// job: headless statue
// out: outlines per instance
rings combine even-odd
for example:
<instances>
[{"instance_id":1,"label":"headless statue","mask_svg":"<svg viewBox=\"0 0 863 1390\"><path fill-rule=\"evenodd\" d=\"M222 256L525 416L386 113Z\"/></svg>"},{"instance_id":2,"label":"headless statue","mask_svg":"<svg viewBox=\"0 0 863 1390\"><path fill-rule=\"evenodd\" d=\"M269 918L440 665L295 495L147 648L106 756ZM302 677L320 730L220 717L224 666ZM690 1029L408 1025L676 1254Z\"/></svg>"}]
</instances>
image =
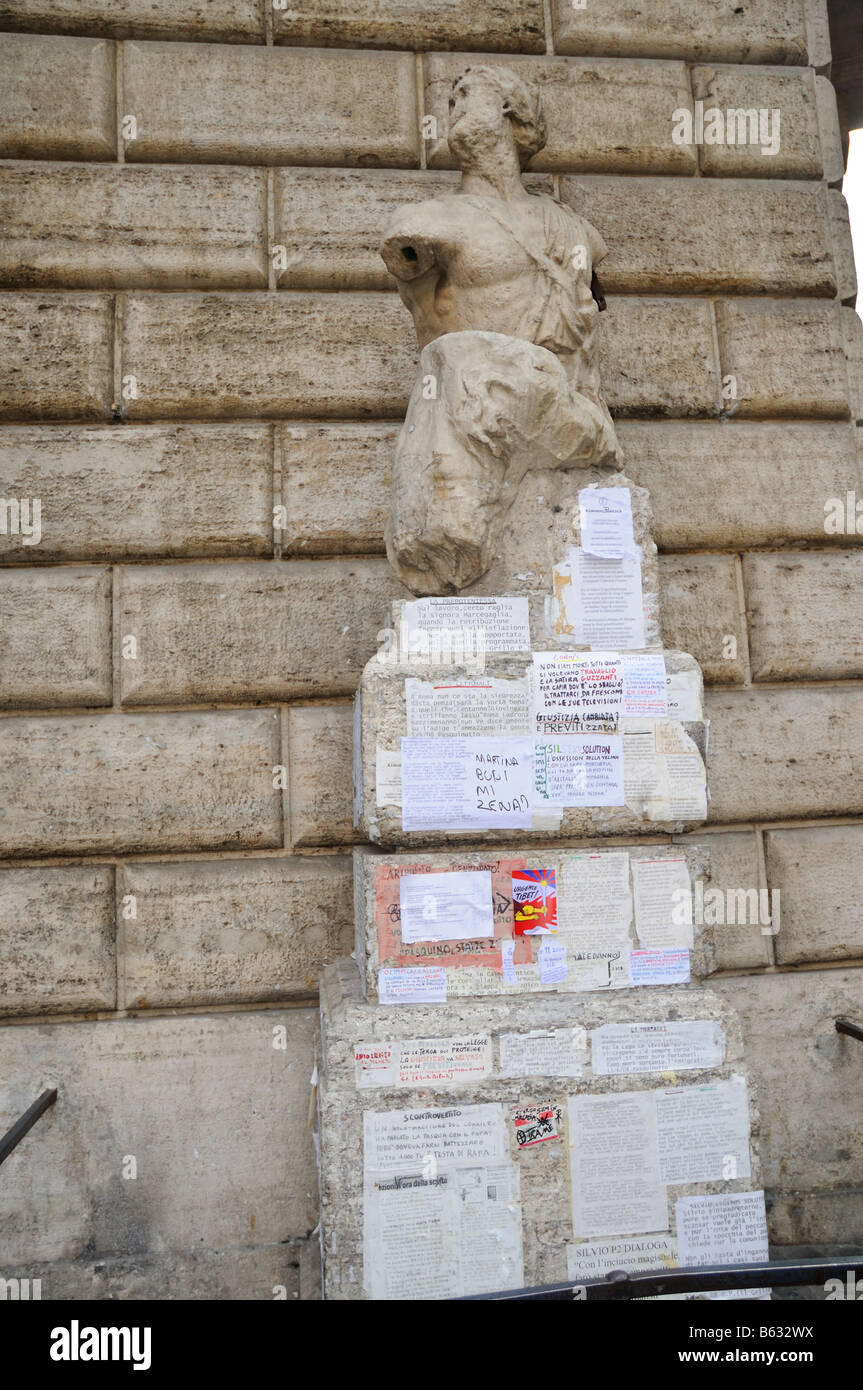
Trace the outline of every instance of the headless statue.
<instances>
[{"instance_id":1,"label":"headless statue","mask_svg":"<svg viewBox=\"0 0 863 1390\"><path fill-rule=\"evenodd\" d=\"M397 210L380 251L413 317L421 353L419 374L397 446L386 548L392 566L405 585L416 594L454 593L477 581L491 566L496 543L524 476L529 468L617 466L619 450L612 421L600 391L596 346L601 299L593 267L607 254L602 237L589 223L550 196L525 190L520 171L545 144L546 134L539 93L506 67L476 66L455 81L449 104L449 146L463 173L459 191Z\"/></svg>"}]
</instances>

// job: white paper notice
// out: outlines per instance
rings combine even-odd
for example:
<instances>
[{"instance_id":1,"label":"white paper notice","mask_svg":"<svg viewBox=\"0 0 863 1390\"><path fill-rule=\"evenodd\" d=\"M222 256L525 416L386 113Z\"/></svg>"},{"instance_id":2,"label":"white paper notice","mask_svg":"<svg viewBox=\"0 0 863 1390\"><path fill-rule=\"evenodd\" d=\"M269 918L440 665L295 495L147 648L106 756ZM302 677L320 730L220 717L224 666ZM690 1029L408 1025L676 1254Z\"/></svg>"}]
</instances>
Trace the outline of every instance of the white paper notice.
<instances>
[{"instance_id":1,"label":"white paper notice","mask_svg":"<svg viewBox=\"0 0 863 1390\"><path fill-rule=\"evenodd\" d=\"M741 1076L697 1086L683 1086L655 1092L661 1178L667 1184L704 1182L750 1177L748 1098L745 1080Z\"/></svg>"},{"instance_id":2,"label":"white paper notice","mask_svg":"<svg viewBox=\"0 0 863 1390\"><path fill-rule=\"evenodd\" d=\"M558 928L560 934L566 934L579 949L626 945L630 944L629 930L632 919L632 899L629 883L629 857L627 851L567 853L561 860L558 899Z\"/></svg>"},{"instance_id":3,"label":"white paper notice","mask_svg":"<svg viewBox=\"0 0 863 1390\"><path fill-rule=\"evenodd\" d=\"M678 950L646 950L630 951L629 956L630 981L633 986L667 985L688 982L690 978L690 954L688 948Z\"/></svg>"},{"instance_id":4,"label":"white paper notice","mask_svg":"<svg viewBox=\"0 0 863 1390\"><path fill-rule=\"evenodd\" d=\"M502 1105L486 1104L425 1111L364 1112L364 1284L373 1299L422 1299L451 1298L523 1285L523 1270L518 1170L510 1160Z\"/></svg>"},{"instance_id":5,"label":"white paper notice","mask_svg":"<svg viewBox=\"0 0 863 1390\"><path fill-rule=\"evenodd\" d=\"M667 680L664 654L660 653L625 653L622 658L623 691L622 696L622 714L627 717L665 718L668 714L667 693Z\"/></svg>"},{"instance_id":6,"label":"white paper notice","mask_svg":"<svg viewBox=\"0 0 863 1390\"><path fill-rule=\"evenodd\" d=\"M379 1003L386 1005L406 1003L430 1003L445 1002L447 997L447 970L443 967L405 967L401 968L381 968L378 973L378 989Z\"/></svg>"},{"instance_id":7,"label":"white paper notice","mask_svg":"<svg viewBox=\"0 0 863 1390\"><path fill-rule=\"evenodd\" d=\"M610 560L587 554L581 549L570 548L568 552L571 583L562 590L566 616L572 627L575 641L596 649L622 651L642 648L646 645L640 556L636 554Z\"/></svg>"},{"instance_id":8,"label":"white paper notice","mask_svg":"<svg viewBox=\"0 0 863 1390\"><path fill-rule=\"evenodd\" d=\"M625 487L607 488L592 487L579 490L579 501L581 544L584 551L592 555L611 559L620 558L634 551L634 538L630 488Z\"/></svg>"},{"instance_id":9,"label":"white paper notice","mask_svg":"<svg viewBox=\"0 0 863 1390\"><path fill-rule=\"evenodd\" d=\"M701 680L697 671L684 671L668 675L667 681L667 717L682 721L699 721L704 717L700 696Z\"/></svg>"},{"instance_id":10,"label":"white paper notice","mask_svg":"<svg viewBox=\"0 0 863 1390\"><path fill-rule=\"evenodd\" d=\"M670 950L689 949L693 946L692 893L689 871L683 855L678 857L666 856L632 860L636 930L641 947L652 950Z\"/></svg>"},{"instance_id":11,"label":"white paper notice","mask_svg":"<svg viewBox=\"0 0 863 1390\"><path fill-rule=\"evenodd\" d=\"M681 1197L675 1204L680 1266L687 1267L759 1262L769 1260L764 1192L760 1191ZM708 1297L712 1299L770 1298L769 1288L711 1292Z\"/></svg>"},{"instance_id":12,"label":"white paper notice","mask_svg":"<svg viewBox=\"0 0 863 1390\"><path fill-rule=\"evenodd\" d=\"M458 644L451 639L461 637L463 647L488 652L530 651L529 600L525 597L457 597L428 597L406 602L403 608L403 620L407 626L408 651L422 654L425 648L434 649L435 645L443 646L442 637L449 637L452 648Z\"/></svg>"},{"instance_id":13,"label":"white paper notice","mask_svg":"<svg viewBox=\"0 0 863 1390\"><path fill-rule=\"evenodd\" d=\"M621 735L612 733L570 734L537 738L535 758L535 807L540 808L546 806L615 806L624 804L623 748Z\"/></svg>"},{"instance_id":14,"label":"white paper notice","mask_svg":"<svg viewBox=\"0 0 863 1390\"><path fill-rule=\"evenodd\" d=\"M443 1082L448 1084L478 1080L492 1074L492 1039L485 1034L443 1039L417 1039L376 1043L355 1044L355 1080L358 1088L389 1087L407 1087Z\"/></svg>"},{"instance_id":15,"label":"white paper notice","mask_svg":"<svg viewBox=\"0 0 863 1390\"><path fill-rule=\"evenodd\" d=\"M664 1072L715 1068L723 1063L725 1050L723 1029L720 1023L710 1020L697 1021L607 1024L591 1032L592 1068L594 1075L610 1075Z\"/></svg>"},{"instance_id":16,"label":"white paper notice","mask_svg":"<svg viewBox=\"0 0 863 1390\"><path fill-rule=\"evenodd\" d=\"M667 1192L660 1178L655 1109L651 1091L568 1097L569 1132L574 1236L629 1235L668 1230Z\"/></svg>"},{"instance_id":17,"label":"white paper notice","mask_svg":"<svg viewBox=\"0 0 863 1390\"><path fill-rule=\"evenodd\" d=\"M526 737L470 738L405 738L401 739L402 759L402 824L404 830L492 829L506 827L529 828L531 824L534 752L532 739Z\"/></svg>"},{"instance_id":18,"label":"white paper notice","mask_svg":"<svg viewBox=\"0 0 863 1390\"><path fill-rule=\"evenodd\" d=\"M518 981L514 965L515 940L504 940L501 944L502 970L504 982L509 985L517 985Z\"/></svg>"},{"instance_id":19,"label":"white paper notice","mask_svg":"<svg viewBox=\"0 0 863 1390\"><path fill-rule=\"evenodd\" d=\"M582 1075L587 1056L587 1031L577 1026L555 1030L533 1030L523 1034L500 1034L500 1073L502 1077L523 1077L536 1075L546 1077L578 1077Z\"/></svg>"},{"instance_id":20,"label":"white paper notice","mask_svg":"<svg viewBox=\"0 0 863 1390\"><path fill-rule=\"evenodd\" d=\"M532 688L537 734L562 733L617 729L623 695L623 672L621 655L615 652L589 654L565 651L534 653L532 665Z\"/></svg>"},{"instance_id":21,"label":"white paper notice","mask_svg":"<svg viewBox=\"0 0 863 1390\"><path fill-rule=\"evenodd\" d=\"M400 902L400 925L402 941L409 944L423 941L468 940L494 936L494 909L491 872L484 870L461 870L429 874L405 874L399 880Z\"/></svg>"},{"instance_id":22,"label":"white paper notice","mask_svg":"<svg viewBox=\"0 0 863 1390\"><path fill-rule=\"evenodd\" d=\"M401 806L401 751L390 751L378 745L376 749L376 803L379 808L388 805Z\"/></svg>"},{"instance_id":23,"label":"white paper notice","mask_svg":"<svg viewBox=\"0 0 863 1390\"><path fill-rule=\"evenodd\" d=\"M538 953L538 960L541 984L553 984L565 982L567 975L566 947L564 943L546 937L541 942Z\"/></svg>"},{"instance_id":24,"label":"white paper notice","mask_svg":"<svg viewBox=\"0 0 863 1390\"><path fill-rule=\"evenodd\" d=\"M405 685L408 736L432 737L467 737L481 735L524 735L532 732L530 697L530 684L527 678L508 680L494 678L446 684L407 678Z\"/></svg>"},{"instance_id":25,"label":"white paper notice","mask_svg":"<svg viewBox=\"0 0 863 1390\"><path fill-rule=\"evenodd\" d=\"M667 1233L630 1238L588 1241L567 1245L567 1277L575 1283L603 1277L613 1270L625 1270L632 1273L647 1273L677 1267L678 1261L677 1241Z\"/></svg>"}]
</instances>

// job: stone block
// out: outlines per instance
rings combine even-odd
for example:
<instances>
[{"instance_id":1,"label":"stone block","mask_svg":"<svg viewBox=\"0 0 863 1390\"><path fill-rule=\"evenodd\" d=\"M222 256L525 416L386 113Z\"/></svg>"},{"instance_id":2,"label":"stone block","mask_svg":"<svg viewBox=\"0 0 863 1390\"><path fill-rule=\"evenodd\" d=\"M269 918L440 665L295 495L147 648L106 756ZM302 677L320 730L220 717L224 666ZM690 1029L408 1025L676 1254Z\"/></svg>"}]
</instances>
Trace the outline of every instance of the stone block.
<instances>
[{"instance_id":1,"label":"stone block","mask_svg":"<svg viewBox=\"0 0 863 1390\"><path fill-rule=\"evenodd\" d=\"M570 1097L658 1089L670 1081L656 1073L595 1075L585 1057L581 1070L568 1056L566 1075L525 1065L525 1075L512 1077L501 1061L504 1036L524 1050L526 1033L562 1030L575 1041L609 1021L642 1023L667 1020L671 1010L679 1021L706 1020L720 1024L725 1044L724 1062L715 1069L675 1073L673 1086L708 1084L735 1076L746 1082L737 1021L712 993L697 989L631 991L625 996L581 996L577 1005L565 996L514 997L379 1009L362 1004L352 962L342 962L325 972L322 988L322 1053L320 1104L322 1221L326 1297L355 1300L374 1296L364 1264L364 1188L362 1163L344 1164L345 1153L360 1154L365 1115L397 1111L422 1121L424 1111L455 1110L466 1132L472 1106L480 1104L497 1113L505 1132L497 1159L496 1183L506 1183L513 1166L520 1238L516 1237L516 1269L510 1262L514 1247L508 1246L498 1269L488 1269L484 1283L468 1248L461 1262L471 1291L564 1283L567 1279L566 1245L573 1240L569 1147L573 1141L568 1112ZM355 1049L453 1039L476 1039L485 1050L485 1075L466 1078L441 1071L428 1080L358 1088L355 1079ZM739 1191L759 1188L759 1119L756 1094L748 1087L750 1175L732 1180L667 1184L668 1219L674 1231L676 1200L683 1195ZM453 1294L446 1260L437 1253L456 1237L444 1216L436 1250L404 1253L416 1261L411 1283L423 1282L422 1298L444 1298ZM538 1101L555 1111L557 1138L520 1147L515 1138L515 1112ZM495 1234L507 1220L479 1211L475 1224L488 1228L485 1265L494 1266ZM398 1298L403 1291L390 1263L389 1281L376 1296ZM435 1171L446 1174L449 1143L431 1139L441 1166ZM416 1150L416 1136L406 1132L396 1140L402 1152ZM497 1184L487 1193L487 1200L501 1199Z\"/></svg>"},{"instance_id":2,"label":"stone block","mask_svg":"<svg viewBox=\"0 0 863 1390\"><path fill-rule=\"evenodd\" d=\"M702 763L707 730L701 719L690 717L683 723L671 717L651 724L620 722L623 797L622 804L544 806L530 790L527 826L518 826L487 813L480 818L491 821L493 838L498 845L611 835L654 835L693 829L703 822L704 787ZM388 848L459 846L488 836L487 828L471 820L445 828L431 826L432 816L423 828L404 828L398 755L408 731L406 682L409 678L453 685L477 678L476 664L452 649L434 661L420 659L391 640L382 659L368 662L360 682L361 704L360 754L362 790L359 826L362 838ZM482 661L481 678L521 682L529 678L531 660L528 656L487 653ZM688 653L664 651L667 674L681 675L690 688L693 705L700 710L702 681L697 663ZM467 796L458 759L454 754L447 794L440 793L442 819L447 796ZM533 623L534 650L568 649L565 641L549 634L537 640L540 629ZM516 717L506 712L493 721L499 737L506 738ZM519 811L519 805L498 807L494 795L475 808L481 812ZM430 734L414 728L416 738L443 734L440 718ZM496 771L487 781L502 782ZM447 735L457 738L461 724ZM396 617L395 637L402 624Z\"/></svg>"},{"instance_id":3,"label":"stone block","mask_svg":"<svg viewBox=\"0 0 863 1390\"><path fill-rule=\"evenodd\" d=\"M41 1300L124 1301L198 1300L215 1301L272 1301L277 1298L291 1301L308 1297L302 1290L302 1273L309 1241L287 1241L255 1248L230 1247L223 1250L191 1250L178 1253L161 1251L157 1254L82 1256L76 1260L21 1265L25 1277L41 1279Z\"/></svg>"},{"instance_id":4,"label":"stone block","mask_svg":"<svg viewBox=\"0 0 863 1390\"><path fill-rule=\"evenodd\" d=\"M0 1122L4 1132L46 1086L58 1086L58 1102L39 1123L38 1146L25 1142L6 1160L0 1202L5 1267L50 1260L92 1260L94 1256L163 1259L174 1251L197 1257L202 1249L249 1251L307 1235L316 1220L316 1187L311 1129L305 1124L312 1067L316 1018L312 1009L272 1010L7 1028L3 1036L4 1079L0 1096ZM129 1179L130 1159L136 1160L136 1179Z\"/></svg>"},{"instance_id":5,"label":"stone block","mask_svg":"<svg viewBox=\"0 0 863 1390\"><path fill-rule=\"evenodd\" d=\"M776 688L768 690L724 691L715 688L707 692L706 713L710 721L708 780L710 789L709 820L715 823L838 815L849 816L863 814L863 690L851 684L844 688Z\"/></svg>"},{"instance_id":6,"label":"stone block","mask_svg":"<svg viewBox=\"0 0 863 1390\"><path fill-rule=\"evenodd\" d=\"M719 388L709 301L666 298L622 298L612 300L602 318L598 357L604 395L610 407L620 414L644 414L683 416L714 415L717 409Z\"/></svg>"},{"instance_id":7,"label":"stone block","mask_svg":"<svg viewBox=\"0 0 863 1390\"><path fill-rule=\"evenodd\" d=\"M353 761L353 704L346 703L293 706L288 713L291 845L295 848L352 844L361 838L353 825L352 765Z\"/></svg>"},{"instance_id":8,"label":"stone block","mask_svg":"<svg viewBox=\"0 0 863 1390\"><path fill-rule=\"evenodd\" d=\"M123 374L135 376L137 397L127 402L126 411L130 419L193 418L240 418L273 416L402 416L415 373L416 354L410 317L396 296L388 293L350 294L315 294L151 295L127 296L123 321Z\"/></svg>"},{"instance_id":9,"label":"stone block","mask_svg":"<svg viewBox=\"0 0 863 1390\"><path fill-rule=\"evenodd\" d=\"M817 112L821 142L824 179L832 186L840 186L844 177L846 161L845 142L838 106L837 92L832 83L826 76L816 75L814 80Z\"/></svg>"},{"instance_id":10,"label":"stone block","mask_svg":"<svg viewBox=\"0 0 863 1390\"><path fill-rule=\"evenodd\" d=\"M282 533L282 551L292 555L384 553L384 529L388 513L391 473L400 425L371 423L325 424L280 425L277 436L281 462L282 498L288 521Z\"/></svg>"},{"instance_id":11,"label":"stone block","mask_svg":"<svg viewBox=\"0 0 863 1390\"><path fill-rule=\"evenodd\" d=\"M159 1008L176 1006L274 1001L307 996L315 990L322 966L352 950L353 924L350 860L341 855L165 864L132 863L122 866L120 894L134 896L136 917L123 920L125 1008Z\"/></svg>"},{"instance_id":12,"label":"stone block","mask_svg":"<svg viewBox=\"0 0 863 1390\"><path fill-rule=\"evenodd\" d=\"M859 422L863 419L863 320L853 308L845 306L839 308L839 324L846 364L849 408L852 419Z\"/></svg>"},{"instance_id":13,"label":"stone block","mask_svg":"<svg viewBox=\"0 0 863 1390\"><path fill-rule=\"evenodd\" d=\"M506 58L486 55L483 64L504 63L540 86L550 142L530 163L534 171L614 172L644 174L693 174L698 163L694 146L678 146L672 141L673 113L678 108L692 109L691 90L685 65L681 62L658 62L640 59L542 57ZM427 155L429 167L455 167L446 142L448 128L447 107L452 82L476 59L466 54L430 54L425 61L426 78L424 112L437 120L438 139L428 142Z\"/></svg>"},{"instance_id":14,"label":"stone block","mask_svg":"<svg viewBox=\"0 0 863 1390\"><path fill-rule=\"evenodd\" d=\"M806 32L802 0L756 0L744 7L731 0L712 0L709 5L692 6L685 0L642 0L616 8L611 14L591 7L575 8L570 0L551 0L556 52L568 54L613 54L623 56L786 64L806 63Z\"/></svg>"},{"instance_id":15,"label":"stone block","mask_svg":"<svg viewBox=\"0 0 863 1390\"><path fill-rule=\"evenodd\" d=\"M214 700L285 699L353 693L364 665L377 649L377 632L384 627L390 599L405 594L382 558L235 564L129 567L121 572L120 626L123 634L137 637L137 658L121 662L121 691L124 704L191 703Z\"/></svg>"},{"instance_id":16,"label":"stone block","mask_svg":"<svg viewBox=\"0 0 863 1390\"><path fill-rule=\"evenodd\" d=\"M741 179L618 178L610 175L562 176L561 199L599 229L610 250L598 269L603 288L608 294L703 293L835 295L840 273L833 261L843 251L842 276L846 280L847 245L831 238L827 199L835 193L814 182ZM758 227L758 236L740 234L743 227Z\"/></svg>"},{"instance_id":17,"label":"stone block","mask_svg":"<svg viewBox=\"0 0 863 1390\"><path fill-rule=\"evenodd\" d=\"M835 1034L835 1018L859 1015L863 969L831 970L713 978L710 987L740 1014L748 1064L758 1091L763 1129L763 1160L772 1240L783 1244L840 1242L858 1248L863 1240L863 1222L859 1194L863 1179L863 1085L858 1041Z\"/></svg>"},{"instance_id":18,"label":"stone block","mask_svg":"<svg viewBox=\"0 0 863 1390\"><path fill-rule=\"evenodd\" d=\"M803 551L792 554L752 554L743 558L751 641L753 678L757 680L840 679L863 677L863 615L859 599L863 582L863 551Z\"/></svg>"},{"instance_id":19,"label":"stone block","mask_svg":"<svg viewBox=\"0 0 863 1390\"><path fill-rule=\"evenodd\" d=\"M34 572L23 568L0 571L0 707L94 706L111 704L113 679L111 642L112 576L107 569L62 567Z\"/></svg>"},{"instance_id":20,"label":"stone block","mask_svg":"<svg viewBox=\"0 0 863 1390\"><path fill-rule=\"evenodd\" d=\"M137 138L126 143L126 159L137 162L198 162L246 164L372 165L382 167L415 167L420 163L413 54L194 43L129 43L124 46L125 107L137 120Z\"/></svg>"},{"instance_id":21,"label":"stone block","mask_svg":"<svg viewBox=\"0 0 863 1390\"><path fill-rule=\"evenodd\" d=\"M237 43L264 43L264 26L260 6L256 0L3 0L0 4L0 29L55 31L62 33L109 35L117 38L144 37L171 39L206 39Z\"/></svg>"},{"instance_id":22,"label":"stone block","mask_svg":"<svg viewBox=\"0 0 863 1390\"><path fill-rule=\"evenodd\" d=\"M737 685L746 678L747 628L741 610L735 557L708 554L660 556L660 571L662 590L663 637L665 646L691 652L701 666L706 685Z\"/></svg>"},{"instance_id":23,"label":"stone block","mask_svg":"<svg viewBox=\"0 0 863 1390\"><path fill-rule=\"evenodd\" d=\"M705 138L710 133L714 119L707 114L718 109L722 113L715 132L723 137L721 142L698 144L699 167L704 174L756 178L821 178L824 170L815 76L811 69L749 65L697 66L692 69L692 89L694 100L703 102ZM755 119L745 114L755 112Z\"/></svg>"},{"instance_id":24,"label":"stone block","mask_svg":"<svg viewBox=\"0 0 863 1390\"><path fill-rule=\"evenodd\" d=\"M851 234L848 205L842 193L837 189L827 189L828 207L833 244L833 254L837 277L837 297L844 303L853 303L857 293L857 278L853 243Z\"/></svg>"},{"instance_id":25,"label":"stone block","mask_svg":"<svg viewBox=\"0 0 863 1390\"><path fill-rule=\"evenodd\" d=\"M754 299L717 302L716 311L719 348L723 379L734 376L737 396L725 402L726 412L745 418L772 416L846 418L849 413L849 389L839 307L834 303L805 300Z\"/></svg>"},{"instance_id":26,"label":"stone block","mask_svg":"<svg viewBox=\"0 0 863 1390\"><path fill-rule=\"evenodd\" d=\"M348 6L340 0L288 0L287 8L274 12L274 37L277 43L326 46L395 48L428 51L438 49L466 48L490 52L544 53L546 48L542 0L463 0L455 7L447 0L430 0L418 6L415 0L353 0Z\"/></svg>"},{"instance_id":27,"label":"stone block","mask_svg":"<svg viewBox=\"0 0 863 1390\"><path fill-rule=\"evenodd\" d=\"M32 294L8 292L0 294L0 345L5 366L0 375L0 416L13 419L66 419L74 417L90 420L106 418L111 410L113 321L111 299L103 294Z\"/></svg>"},{"instance_id":28,"label":"stone block","mask_svg":"<svg viewBox=\"0 0 863 1390\"><path fill-rule=\"evenodd\" d=\"M278 715L270 710L242 710L136 715L107 713L87 716L0 719L0 803L6 810L0 822L0 856L270 848L282 844L280 799L273 787L273 767L280 762Z\"/></svg>"},{"instance_id":29,"label":"stone block","mask_svg":"<svg viewBox=\"0 0 863 1390\"><path fill-rule=\"evenodd\" d=\"M760 861L757 831L749 829L737 831L723 831L707 834L702 830L689 837L682 837L681 844L696 843L709 855L711 889L718 888L724 895L722 912L717 914L711 933L717 971L758 968L772 963L770 941L774 934L771 930L773 923L765 920L770 915L770 899L766 900L767 911L762 914L762 901L739 897L741 893L748 895L754 890L760 893L765 886Z\"/></svg>"},{"instance_id":30,"label":"stone block","mask_svg":"<svg viewBox=\"0 0 863 1390\"><path fill-rule=\"evenodd\" d=\"M771 887L781 894L781 928L776 939L777 960L782 964L799 964L804 962L845 960L863 957L863 884L859 872L863 847L863 826L851 824L768 831L764 836L768 879Z\"/></svg>"},{"instance_id":31,"label":"stone block","mask_svg":"<svg viewBox=\"0 0 863 1390\"><path fill-rule=\"evenodd\" d=\"M650 491L654 511L656 543L665 550L709 548L730 550L765 545L795 545L803 541L824 544L825 504L829 498L844 498L848 490L862 494L853 428L848 422L736 421L709 422L620 420L617 427L630 477Z\"/></svg>"},{"instance_id":32,"label":"stone block","mask_svg":"<svg viewBox=\"0 0 863 1390\"><path fill-rule=\"evenodd\" d=\"M114 912L114 873L112 867L99 865L90 867L54 867L5 869L0 876L0 975L3 981L0 1015L63 1014L115 1008L116 996Z\"/></svg>"},{"instance_id":33,"label":"stone block","mask_svg":"<svg viewBox=\"0 0 863 1390\"><path fill-rule=\"evenodd\" d=\"M53 37L15 33L4 35L0 56L0 158L113 160L116 151L114 45L104 39Z\"/></svg>"},{"instance_id":34,"label":"stone block","mask_svg":"<svg viewBox=\"0 0 863 1390\"><path fill-rule=\"evenodd\" d=\"M275 171L276 243L285 247L287 267L277 271L276 280L280 288L339 290L396 290L396 281L388 272L378 251L383 233L397 207L439 196L458 187L459 179L455 172L426 170L322 169L286 168ZM526 179L527 187L553 193L552 179L547 175L532 175Z\"/></svg>"},{"instance_id":35,"label":"stone block","mask_svg":"<svg viewBox=\"0 0 863 1390\"><path fill-rule=\"evenodd\" d=\"M524 996L576 993L583 999L601 991L612 1004L635 989L630 983L630 955L654 943L641 941L633 909L634 861L669 859L682 860L695 907L697 882L704 892L710 881L709 852L704 842L690 838L675 844L628 845L617 840L607 853L615 857L607 865L602 935L590 910L582 907L580 894L588 895L588 869L606 853L605 846L537 848L522 840L501 847L495 844L420 853L383 854L363 847L354 850L355 954L365 997L374 1004L382 1002L381 971L393 982L403 970L435 966L444 973L446 1001L477 996L504 996L516 1003ZM399 880L405 874L421 874L432 893L437 873L456 869L488 873L493 932L470 939L436 939L433 922L424 940L403 938ZM513 913L513 870L551 872L556 896L556 943L565 949L564 978L549 983L542 978L542 937L515 936ZM688 963L692 981L701 981L717 969L713 928L695 920ZM516 979L507 980L502 962L503 944L514 944L513 969ZM611 887L623 851L630 861L622 867L626 890ZM622 891L629 894L628 908L622 904ZM668 903L669 927L674 904ZM596 982L604 974L604 987Z\"/></svg>"},{"instance_id":36,"label":"stone block","mask_svg":"<svg viewBox=\"0 0 863 1390\"><path fill-rule=\"evenodd\" d=\"M0 284L30 288L143 289L267 288L268 278L266 247L267 204L266 173L262 170L157 166L30 164L24 167L0 165L0 216L6 231L0 254Z\"/></svg>"},{"instance_id":37,"label":"stone block","mask_svg":"<svg viewBox=\"0 0 863 1390\"><path fill-rule=\"evenodd\" d=\"M0 430L0 476L6 497L41 499L42 539L37 546L23 546L20 535L0 534L0 560L15 564L80 560L113 560L213 556L267 556L273 550L272 477L273 471L271 430L265 425L190 425L85 428L76 426L10 426Z\"/></svg>"}]
</instances>

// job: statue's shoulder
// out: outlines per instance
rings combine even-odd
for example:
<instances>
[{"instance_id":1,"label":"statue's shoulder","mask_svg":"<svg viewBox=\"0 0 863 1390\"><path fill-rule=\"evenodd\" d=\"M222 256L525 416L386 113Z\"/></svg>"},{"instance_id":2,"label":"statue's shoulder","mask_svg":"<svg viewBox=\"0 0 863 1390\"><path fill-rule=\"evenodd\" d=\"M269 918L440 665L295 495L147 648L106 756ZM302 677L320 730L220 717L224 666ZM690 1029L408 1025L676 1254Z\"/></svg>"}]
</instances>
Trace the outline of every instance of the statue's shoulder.
<instances>
[{"instance_id":1,"label":"statue's shoulder","mask_svg":"<svg viewBox=\"0 0 863 1390\"><path fill-rule=\"evenodd\" d=\"M396 208L391 215L384 234L386 239L394 235L413 234L432 235L451 228L471 215L471 209L457 192L452 191L419 202L403 204Z\"/></svg>"},{"instance_id":2,"label":"statue's shoulder","mask_svg":"<svg viewBox=\"0 0 863 1390\"><path fill-rule=\"evenodd\" d=\"M541 202L553 233L567 242L567 260L571 250L578 245L586 245L589 251L591 263L595 265L608 254L608 248L601 234L589 221L567 204L549 194L531 190L531 196Z\"/></svg>"}]
</instances>

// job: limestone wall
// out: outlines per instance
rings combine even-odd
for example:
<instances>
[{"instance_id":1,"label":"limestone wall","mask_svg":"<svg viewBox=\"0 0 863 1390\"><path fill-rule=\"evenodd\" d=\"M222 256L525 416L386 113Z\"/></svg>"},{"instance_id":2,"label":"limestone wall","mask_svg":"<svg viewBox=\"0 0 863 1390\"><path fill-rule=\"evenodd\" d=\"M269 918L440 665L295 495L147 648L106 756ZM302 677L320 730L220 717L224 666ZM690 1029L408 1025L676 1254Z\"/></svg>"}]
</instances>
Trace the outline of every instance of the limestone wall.
<instances>
[{"instance_id":1,"label":"limestone wall","mask_svg":"<svg viewBox=\"0 0 863 1390\"><path fill-rule=\"evenodd\" d=\"M863 326L858 318L824 0L653 0L578 8L562 0L210 0L0 0L0 359L0 529L0 1131L52 1080L61 1100L3 1168L0 1232L17 1274L40 1273L45 1295L314 1296L315 1172L308 1127L316 981L323 964L351 951L351 695L399 588L383 556L383 526L394 437L414 377L413 327L374 250L390 207L454 180L445 142L448 82L470 61L513 62L541 83L551 136L535 178L594 221L607 239L601 368L632 479L652 491L666 607L665 644L694 653L709 685L710 847L716 883L781 890L779 934L740 924L717 932L720 972L710 984L742 1013L762 1107L772 1238L786 1245L862 1241L861 1046L834 1033L833 1019L863 1010L863 626L854 502L863 495L854 422L863 416ZM781 112L780 146L675 144L674 114L698 103ZM825 503L851 495L851 529L825 530ZM39 499L42 536L27 535Z\"/></svg>"}]
</instances>

